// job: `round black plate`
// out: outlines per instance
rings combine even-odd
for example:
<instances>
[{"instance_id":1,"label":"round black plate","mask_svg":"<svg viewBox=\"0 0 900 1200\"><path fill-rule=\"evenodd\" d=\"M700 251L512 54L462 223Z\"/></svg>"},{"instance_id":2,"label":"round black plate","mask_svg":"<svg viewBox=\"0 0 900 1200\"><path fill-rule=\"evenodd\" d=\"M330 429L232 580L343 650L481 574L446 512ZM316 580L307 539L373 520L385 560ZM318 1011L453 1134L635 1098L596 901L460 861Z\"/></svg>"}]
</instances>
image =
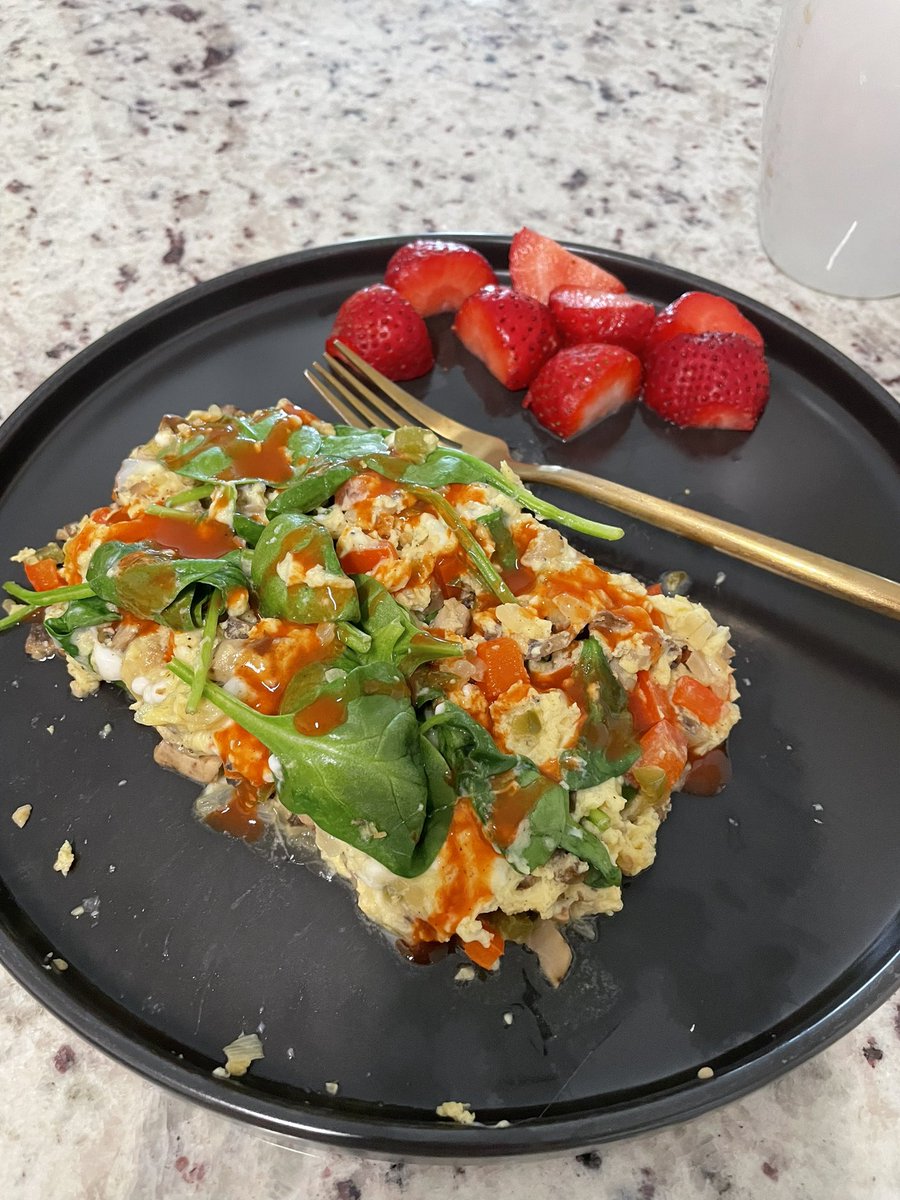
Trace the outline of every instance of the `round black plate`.
<instances>
[{"instance_id":1,"label":"round black plate","mask_svg":"<svg viewBox=\"0 0 900 1200\"><path fill-rule=\"evenodd\" d=\"M48 1008L119 1060L188 1097L261 1126L368 1153L452 1157L535 1153L586 1145L690 1117L772 1079L849 1029L891 992L898 953L896 865L900 815L895 793L900 651L898 625L628 520L620 544L578 544L601 559L650 580L676 566L694 577L693 596L732 628L744 716L731 741L735 780L719 798L679 797L660 837L657 865L627 888L623 913L599 924L597 941L576 941L574 970L557 992L543 982L535 959L514 946L496 975L464 985L453 982L459 959L415 968L358 917L350 892L311 871L211 832L190 816L195 787L152 764L153 732L136 726L115 689L75 702L60 663L35 664L23 657L21 630L0 638L5 808L31 801L35 811L24 831L0 820L0 959ZM676 430L637 407L564 446L539 429L439 323L439 365L412 389L469 423L501 433L519 458L554 461L603 474L881 573L898 577L900 411L890 397L843 357L781 315L734 295L764 332L772 370L772 402L753 434ZM119 460L154 431L161 415L219 403L261 408L284 396L317 407L301 371L319 355L337 305L354 289L379 279L398 238L306 252L243 269L169 300L99 340L41 386L0 431L0 555L45 542L61 524L106 501ZM624 255L585 252L621 276L631 291L662 304L705 281ZM262 1023L266 1057L239 1083L212 1078L224 1044ZM435 1118L435 1105L452 1099L470 1102L483 1122L511 1121L509 1129L457 1128ZM66 836L76 845L78 864L66 880L50 869ZM507 262L507 239L473 237L499 270ZM93 894L100 897L99 917L74 919L69 910ZM41 965L50 949L71 965L60 975ZM716 1077L699 1082L696 1070L708 1063ZM570 497L565 502L586 513L597 509Z\"/></svg>"}]
</instances>

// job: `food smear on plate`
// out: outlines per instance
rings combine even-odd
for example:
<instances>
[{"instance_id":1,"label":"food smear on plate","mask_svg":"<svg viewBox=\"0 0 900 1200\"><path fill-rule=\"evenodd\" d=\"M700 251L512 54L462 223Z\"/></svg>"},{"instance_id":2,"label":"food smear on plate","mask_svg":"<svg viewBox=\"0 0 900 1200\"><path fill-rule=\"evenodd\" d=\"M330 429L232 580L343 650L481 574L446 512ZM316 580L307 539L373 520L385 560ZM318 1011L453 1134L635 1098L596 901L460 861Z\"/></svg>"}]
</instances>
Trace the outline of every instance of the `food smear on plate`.
<instances>
[{"instance_id":1,"label":"food smear on plate","mask_svg":"<svg viewBox=\"0 0 900 1200\"><path fill-rule=\"evenodd\" d=\"M543 427L563 441L582 434L631 401L640 400L662 419L684 428L754 429L769 399L769 378L762 335L730 300L701 291L686 292L658 313L653 304L627 293L623 282L598 265L525 226L512 237L508 263L511 286L499 283L490 264L475 248L456 242L422 238L401 246L388 261L383 282L354 292L341 306L326 346L332 353L335 341L341 341L391 380L407 380L426 374L435 364L425 317L453 311L453 330L463 346L509 391L528 389L522 404ZM622 347L639 361L623 399L598 366L609 347ZM588 377L571 366L578 359L596 364ZM578 357L567 353L573 346L588 348Z\"/></svg>"},{"instance_id":2,"label":"food smear on plate","mask_svg":"<svg viewBox=\"0 0 900 1200\"><path fill-rule=\"evenodd\" d=\"M596 564L541 517L583 535L615 540L623 531L564 512L531 494L508 469L497 470L416 428L382 432L332 425L283 400L276 407L249 413L215 407L163 420L157 432L122 462L109 503L62 530L59 542L15 556L38 589L8 583L2 629L29 621L26 650L37 659L63 655L75 696L87 697L105 681L125 689L135 721L158 731L155 761L203 785L195 809L214 830L252 842L267 837L309 846L354 889L360 909L416 962L456 948L482 970L494 970L511 940L537 953L551 983L563 980L572 954L560 931L573 921L622 909L622 880L650 867L671 798L701 765L699 791L716 792L724 741L739 718L728 631L689 598Z\"/></svg>"}]
</instances>

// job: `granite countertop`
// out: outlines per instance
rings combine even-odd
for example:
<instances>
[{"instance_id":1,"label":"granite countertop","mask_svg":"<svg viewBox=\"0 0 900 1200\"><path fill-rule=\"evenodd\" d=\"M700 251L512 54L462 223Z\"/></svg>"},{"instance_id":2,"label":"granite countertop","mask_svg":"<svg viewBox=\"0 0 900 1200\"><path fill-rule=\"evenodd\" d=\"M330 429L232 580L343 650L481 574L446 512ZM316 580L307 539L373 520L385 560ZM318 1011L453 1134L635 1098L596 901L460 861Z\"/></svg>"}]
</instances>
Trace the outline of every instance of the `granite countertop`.
<instances>
[{"instance_id":1,"label":"granite countertop","mask_svg":"<svg viewBox=\"0 0 900 1200\"><path fill-rule=\"evenodd\" d=\"M546 5L485 0L411 4L229 0L123 5L85 0L7 0L0 21L5 68L0 84L4 134L0 151L4 238L4 337L0 414L7 415L44 377L97 336L166 296L237 266L300 248L371 235L439 230L511 231L526 222L549 234L665 261L744 291L809 326L900 397L900 300L859 302L820 295L782 277L761 251L754 218L761 115L778 7L772 0L570 3L551 15ZM467 1167L385 1164L286 1149L144 1083L73 1035L6 976L0 982L0 1019L7 1048L0 1155L0 1195L11 1200L123 1200L208 1194L227 1200L246 1194L336 1200L540 1194L642 1200L703 1197L882 1198L900 1191L900 1007L894 999L821 1055L747 1098L685 1126L548 1163Z\"/></svg>"}]
</instances>

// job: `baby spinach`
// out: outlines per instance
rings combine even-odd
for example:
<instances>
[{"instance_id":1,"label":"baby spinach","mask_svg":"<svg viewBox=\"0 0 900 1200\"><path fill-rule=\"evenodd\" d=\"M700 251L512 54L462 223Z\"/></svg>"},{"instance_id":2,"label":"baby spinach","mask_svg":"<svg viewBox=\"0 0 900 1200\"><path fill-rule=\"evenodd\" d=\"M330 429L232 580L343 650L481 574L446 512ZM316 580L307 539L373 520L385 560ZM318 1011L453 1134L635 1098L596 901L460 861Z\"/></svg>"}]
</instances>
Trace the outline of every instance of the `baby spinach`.
<instances>
[{"instance_id":1,"label":"baby spinach","mask_svg":"<svg viewBox=\"0 0 900 1200\"><path fill-rule=\"evenodd\" d=\"M259 456L264 468L257 474L248 469L248 450L255 446L260 447L275 435L276 427L290 418L282 409L271 409L254 416L226 416L198 428L197 432L181 439L175 447L167 447L160 455L160 460L171 470L192 479L213 483L224 481L243 483L258 481L276 483L278 479L270 479L265 468L265 456ZM323 439L313 426L301 425L291 431L283 442L291 463L295 466L315 456Z\"/></svg>"},{"instance_id":2,"label":"baby spinach","mask_svg":"<svg viewBox=\"0 0 900 1200\"><path fill-rule=\"evenodd\" d=\"M424 721L422 730L433 737L451 772L452 781L458 795L468 797L494 846L522 873L527 873L546 863L558 847L569 822L568 794L564 788L545 777L529 759L501 751L489 733L466 712L450 702L445 702L441 712ZM500 807L508 801L527 824L508 844L498 842L496 825L500 818Z\"/></svg>"},{"instance_id":3,"label":"baby spinach","mask_svg":"<svg viewBox=\"0 0 900 1200\"><path fill-rule=\"evenodd\" d=\"M518 565L518 554L517 549L502 512L498 510L477 519L488 529L495 544L494 557L502 570L507 571L515 569Z\"/></svg>"},{"instance_id":4,"label":"baby spinach","mask_svg":"<svg viewBox=\"0 0 900 1200\"><path fill-rule=\"evenodd\" d=\"M575 748L560 757L565 785L574 790L591 787L624 774L640 756L640 747L635 737L626 693L612 672L601 645L595 638L590 637L581 643L581 653L572 673L573 682L587 709L587 718Z\"/></svg>"},{"instance_id":5,"label":"baby spinach","mask_svg":"<svg viewBox=\"0 0 900 1200\"><path fill-rule=\"evenodd\" d=\"M570 820L559 840L559 848L568 852L588 863L590 868L586 875L581 876L581 881L592 887L601 888L621 885L622 871L612 862L608 849L601 839L588 829L585 823L577 824Z\"/></svg>"},{"instance_id":6,"label":"baby spinach","mask_svg":"<svg viewBox=\"0 0 900 1200\"><path fill-rule=\"evenodd\" d=\"M92 589L85 584L63 586L41 592L29 590L13 582L8 582L3 585L4 590L21 605L0 619L0 632L27 619L41 609L59 603L88 598L93 595Z\"/></svg>"},{"instance_id":7,"label":"baby spinach","mask_svg":"<svg viewBox=\"0 0 900 1200\"><path fill-rule=\"evenodd\" d=\"M371 646L367 653L370 658L395 665L408 677L421 664L441 659L459 657L465 652L459 644L448 641L420 628L401 605L391 595L383 585L371 576L357 574L354 578L360 603L360 626L371 638Z\"/></svg>"},{"instance_id":8,"label":"baby spinach","mask_svg":"<svg viewBox=\"0 0 900 1200\"><path fill-rule=\"evenodd\" d=\"M120 614L99 597L89 596L83 599L73 600L68 603L64 612L58 616L44 618L44 626L55 643L67 654L74 658L81 657L72 635L82 629L99 626L119 620Z\"/></svg>"},{"instance_id":9,"label":"baby spinach","mask_svg":"<svg viewBox=\"0 0 900 1200\"><path fill-rule=\"evenodd\" d=\"M178 558L173 551L161 548L150 542L125 543L108 540L95 550L88 565L85 582L95 595L118 609L177 630L201 629L210 599L215 592L226 596L233 588L248 588L248 581L240 566L240 551L233 551L218 559L194 559Z\"/></svg>"},{"instance_id":10,"label":"baby spinach","mask_svg":"<svg viewBox=\"0 0 900 1200\"><path fill-rule=\"evenodd\" d=\"M231 523L236 535L244 540L248 547L254 548L265 528L263 524L236 512Z\"/></svg>"},{"instance_id":11,"label":"baby spinach","mask_svg":"<svg viewBox=\"0 0 900 1200\"><path fill-rule=\"evenodd\" d=\"M251 578L258 597L260 614L265 617L277 617L303 624L342 620L355 622L360 614L355 585L342 571L332 539L325 529L312 518L296 513L282 513L267 525L254 549L251 567ZM285 581L295 567L299 567L301 576L312 575L313 583Z\"/></svg>"},{"instance_id":12,"label":"baby spinach","mask_svg":"<svg viewBox=\"0 0 900 1200\"><path fill-rule=\"evenodd\" d=\"M355 474L355 468L346 464L336 463L326 460L316 460L304 473L299 480L278 494L267 507L266 514L271 519L284 512L306 513L323 505L330 500L341 486Z\"/></svg>"},{"instance_id":13,"label":"baby spinach","mask_svg":"<svg viewBox=\"0 0 900 1200\"><path fill-rule=\"evenodd\" d=\"M278 759L276 773L279 799L292 812L308 815L319 828L375 859L393 873L408 878L423 873L444 842L455 798L446 782L446 766L435 748L424 749L415 714L401 676L380 662L357 667L338 680L316 686L306 694L318 700L329 689L345 705L345 720L325 734L311 736L297 731L294 713L266 717L213 683L205 682L202 694L243 729L255 736ZM168 668L186 684L193 679L188 665L174 659Z\"/></svg>"}]
</instances>

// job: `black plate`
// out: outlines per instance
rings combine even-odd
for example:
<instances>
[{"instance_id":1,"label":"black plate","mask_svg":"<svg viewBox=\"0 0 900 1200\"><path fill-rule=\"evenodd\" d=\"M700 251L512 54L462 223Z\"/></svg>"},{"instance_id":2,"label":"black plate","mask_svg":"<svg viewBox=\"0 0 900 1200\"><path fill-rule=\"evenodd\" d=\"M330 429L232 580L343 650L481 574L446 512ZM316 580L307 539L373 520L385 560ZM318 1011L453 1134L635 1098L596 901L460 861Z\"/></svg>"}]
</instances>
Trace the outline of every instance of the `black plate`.
<instances>
[{"instance_id":1,"label":"black plate","mask_svg":"<svg viewBox=\"0 0 900 1200\"><path fill-rule=\"evenodd\" d=\"M186 1096L259 1125L364 1152L400 1157L525 1154L586 1145L690 1117L769 1081L848 1030L891 992L898 953L896 863L900 818L896 795L900 626L634 522L622 542L581 547L648 580L678 566L695 578L694 596L732 627L744 717L731 741L736 779L718 799L681 796L660 835L658 863L627 888L624 911L576 946L574 971L556 993L542 981L535 959L514 946L497 975L463 986L452 981L459 959L414 968L358 917L349 891L297 865L271 858L196 824L189 811L197 788L152 764L153 732L136 726L114 688L79 704L69 696L62 666L25 660L20 631L1 637L5 809L28 800L35 810L24 831L0 823L0 958L52 1012L121 1061ZM900 575L897 405L849 361L789 320L735 295L766 337L773 378L771 404L754 433L680 432L640 409L613 418L566 447L541 431L441 326L439 368L412 387L438 405L509 439L515 455L598 471L697 508L894 577ZM59 525L106 501L118 462L154 430L160 415L220 402L253 409L286 396L314 405L301 371L318 354L340 300L377 278L401 238L319 249L243 269L169 300L98 341L42 385L0 432L0 554L43 543ZM705 281L622 255L586 252L660 305ZM239 1084L212 1078L223 1044L262 1022L266 1055ZM433 1108L447 1099L467 1100L485 1122L512 1121L508 1129L459 1129L436 1120ZM66 880L50 868L65 837L76 844L78 864ZM506 239L470 237L500 269L507 259ZM68 915L82 897L101 900L98 920ZM62 975L41 965L51 949L71 965ZM716 1078L698 1082L697 1069L708 1063Z\"/></svg>"}]
</instances>

